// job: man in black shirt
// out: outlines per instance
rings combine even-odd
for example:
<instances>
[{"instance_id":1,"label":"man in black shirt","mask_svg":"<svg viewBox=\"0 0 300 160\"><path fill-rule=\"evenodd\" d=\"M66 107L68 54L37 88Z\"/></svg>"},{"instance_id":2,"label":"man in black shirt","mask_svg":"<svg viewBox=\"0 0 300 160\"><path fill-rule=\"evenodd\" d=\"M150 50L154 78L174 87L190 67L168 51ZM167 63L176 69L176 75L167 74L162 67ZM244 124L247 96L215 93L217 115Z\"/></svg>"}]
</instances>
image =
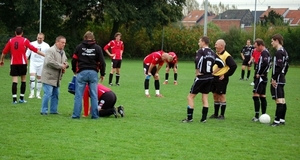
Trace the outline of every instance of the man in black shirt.
<instances>
[{"instance_id":1,"label":"man in black shirt","mask_svg":"<svg viewBox=\"0 0 300 160\"><path fill-rule=\"evenodd\" d=\"M247 76L246 80L248 80L250 75L251 67L251 63L247 63L250 61L254 47L251 44L251 40L249 39L248 38L247 43L242 49L241 52L241 56L243 60L242 67L241 76L240 80L244 80L245 70L246 66L248 70L247 74Z\"/></svg>"}]
</instances>

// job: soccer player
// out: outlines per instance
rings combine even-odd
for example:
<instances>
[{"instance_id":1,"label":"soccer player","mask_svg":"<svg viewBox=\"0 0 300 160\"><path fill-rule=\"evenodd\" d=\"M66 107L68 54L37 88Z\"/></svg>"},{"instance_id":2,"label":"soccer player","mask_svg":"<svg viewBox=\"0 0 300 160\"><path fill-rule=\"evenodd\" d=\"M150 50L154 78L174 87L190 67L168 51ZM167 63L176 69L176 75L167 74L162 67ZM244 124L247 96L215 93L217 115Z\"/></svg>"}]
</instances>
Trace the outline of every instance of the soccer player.
<instances>
[{"instance_id":1,"label":"soccer player","mask_svg":"<svg viewBox=\"0 0 300 160\"><path fill-rule=\"evenodd\" d=\"M187 118L183 119L182 122L192 122L193 120L194 104L194 99L198 93L202 93L202 102L203 106L202 111L202 117L199 121L205 123L206 121L208 110L208 93L210 92L211 86L213 79L213 67L211 67L215 64L217 65L219 69L218 70L225 66L222 60L216 55L214 51L209 48L209 38L205 36L204 36L199 39L199 43L198 44L200 48L197 53L195 59L195 77L194 82L191 87L190 92L187 97L188 104L187 111Z\"/></svg>"},{"instance_id":2,"label":"soccer player","mask_svg":"<svg viewBox=\"0 0 300 160\"><path fill-rule=\"evenodd\" d=\"M145 57L143 61L143 66L145 77L144 86L145 92L145 96L149 98L150 97L149 90L149 81L152 75L154 78L155 79L154 84L156 92L156 97L164 97L160 93L159 77L159 73L158 73L164 63L164 61L171 62L173 59L174 58L167 53L163 51L155 51L157 52L153 52Z\"/></svg>"},{"instance_id":3,"label":"soccer player","mask_svg":"<svg viewBox=\"0 0 300 160\"><path fill-rule=\"evenodd\" d=\"M250 64L248 63L250 60L252 52L254 48L251 44L251 40L249 39L248 39L245 46L242 48L241 52L241 56L243 60L242 67L241 76L240 80L244 80L245 70L246 66L248 70L247 75L246 81L247 80L248 80L250 75L251 69L251 62Z\"/></svg>"},{"instance_id":4,"label":"soccer player","mask_svg":"<svg viewBox=\"0 0 300 160\"><path fill-rule=\"evenodd\" d=\"M289 59L287 51L283 48L283 38L280 34L276 34L272 36L272 38L271 43L274 48L277 49L273 59L272 77L271 84L271 94L276 103L276 109L274 122L270 125L273 126L278 126L281 124L285 124L285 118L287 107L285 99L284 88L286 82L285 80L285 76L288 70L289 65L288 64L288 59Z\"/></svg>"},{"instance_id":5,"label":"soccer player","mask_svg":"<svg viewBox=\"0 0 300 160\"><path fill-rule=\"evenodd\" d=\"M42 99L41 98L40 94L42 86L41 77L42 69L44 61L44 57L37 54L29 49L28 48L26 54L27 58L30 56L30 79L30 93L29 98L34 98L35 96L34 94L35 90L35 86L36 88L36 96L38 99ZM37 48L44 53L50 48L49 44L45 42L44 41L44 34L42 33L38 33L36 41L31 42L32 45ZM35 81L35 80L37 79L37 85Z\"/></svg>"},{"instance_id":6,"label":"soccer player","mask_svg":"<svg viewBox=\"0 0 300 160\"><path fill-rule=\"evenodd\" d=\"M24 103L28 102L24 99L24 95L26 90L26 81L27 67L26 48L28 48L33 51L42 56L45 56L45 54L32 45L31 45L29 40L23 37L22 38L23 33L23 29L21 27L17 27L15 31L16 36L10 39L5 46L5 48L3 49L0 61L0 66L4 66L4 59L5 55L9 52L11 53L11 59L10 74L12 77L12 90L13 104L17 104L18 103L17 98L17 90L18 78L20 75L21 79L20 96L19 103Z\"/></svg>"},{"instance_id":7,"label":"soccer player","mask_svg":"<svg viewBox=\"0 0 300 160\"><path fill-rule=\"evenodd\" d=\"M247 63L250 64L253 62L254 62L254 71L256 71L257 63L258 65L259 58L261 54L261 52L260 52L255 49L253 49L252 55L250 61ZM249 84L253 86L254 86L254 81ZM254 72L254 80L255 78L256 72L255 74Z\"/></svg>"},{"instance_id":8,"label":"soccer player","mask_svg":"<svg viewBox=\"0 0 300 160\"><path fill-rule=\"evenodd\" d=\"M174 85L175 85L179 84L177 82L177 71L178 65L177 67L178 60L177 55L173 52L169 52L169 56L170 54L173 58L173 61L171 62L167 62L166 68L165 79L164 83L162 84L168 84L169 72L170 68L173 68L174 78Z\"/></svg>"},{"instance_id":9,"label":"soccer player","mask_svg":"<svg viewBox=\"0 0 300 160\"><path fill-rule=\"evenodd\" d=\"M98 106L99 116L102 117L107 117L111 115L114 115L116 119L117 117L116 109L117 111L121 117L124 117L124 107L122 106L117 107L117 110L114 106L117 100L117 97L113 91L107 87L101 84L98 84L97 88L98 92ZM89 114L89 100L90 94L88 85L87 85L84 91L83 103L84 105L84 115L82 116L87 117Z\"/></svg>"},{"instance_id":10,"label":"soccer player","mask_svg":"<svg viewBox=\"0 0 300 160\"><path fill-rule=\"evenodd\" d=\"M267 75L270 67L271 57L271 56L269 52L266 48L263 40L261 39L256 39L255 42L256 51L261 52L261 56L259 58L257 66L255 72L256 73L255 75L253 92L253 96L255 116L251 120L255 122L259 121L259 112L261 106L261 113L264 114L266 113L267 106L266 95L265 96L267 81L268 80Z\"/></svg>"},{"instance_id":11,"label":"soccer player","mask_svg":"<svg viewBox=\"0 0 300 160\"><path fill-rule=\"evenodd\" d=\"M224 120L225 118L224 113L225 115L226 105L226 94L227 86L229 81L229 77L234 74L235 70L236 70L237 66L236 62L234 61L232 57L225 49L226 44L224 40L220 39L216 41L215 46L217 55L220 57L225 65L222 69L218 70L216 65L213 66L214 79L212 85L212 89L214 101L214 114L209 117L211 118L215 118L220 120ZM219 110L221 107L221 112L219 116L218 117Z\"/></svg>"},{"instance_id":12,"label":"soccer player","mask_svg":"<svg viewBox=\"0 0 300 160\"><path fill-rule=\"evenodd\" d=\"M117 32L114 37L115 37L115 40L111 40L107 45L105 45L104 49L107 54L111 57L112 61L112 65L109 77L109 86L110 86L114 85L112 83L113 75L116 71L116 86L119 86L120 72L121 65L122 61L122 57L124 49L124 44L122 40L121 42L121 33L119 32ZM109 52L109 48L111 48L111 53Z\"/></svg>"}]
</instances>

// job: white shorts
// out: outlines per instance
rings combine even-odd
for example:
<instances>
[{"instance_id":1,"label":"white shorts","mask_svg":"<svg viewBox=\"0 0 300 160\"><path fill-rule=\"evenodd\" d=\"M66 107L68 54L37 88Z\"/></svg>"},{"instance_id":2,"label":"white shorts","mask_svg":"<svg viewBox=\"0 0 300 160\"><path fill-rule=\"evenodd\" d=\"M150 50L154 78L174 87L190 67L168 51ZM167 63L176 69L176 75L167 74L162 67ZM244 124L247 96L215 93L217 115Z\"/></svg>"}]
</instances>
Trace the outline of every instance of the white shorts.
<instances>
[{"instance_id":1,"label":"white shorts","mask_svg":"<svg viewBox=\"0 0 300 160\"><path fill-rule=\"evenodd\" d=\"M42 71L43 67L43 63L37 62L39 63L35 62L30 62L29 74L30 73L35 73L38 75L36 76L41 76Z\"/></svg>"}]
</instances>

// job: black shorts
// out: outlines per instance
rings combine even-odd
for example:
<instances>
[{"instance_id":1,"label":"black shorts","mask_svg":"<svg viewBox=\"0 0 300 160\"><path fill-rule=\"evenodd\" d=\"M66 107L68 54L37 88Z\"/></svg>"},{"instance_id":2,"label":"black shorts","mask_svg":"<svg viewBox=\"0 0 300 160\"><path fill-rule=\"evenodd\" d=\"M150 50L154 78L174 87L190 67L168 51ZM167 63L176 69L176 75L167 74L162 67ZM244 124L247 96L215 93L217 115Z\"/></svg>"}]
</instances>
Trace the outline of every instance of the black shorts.
<instances>
[{"instance_id":1,"label":"black shorts","mask_svg":"<svg viewBox=\"0 0 300 160\"><path fill-rule=\"evenodd\" d=\"M259 77L261 78L255 78L254 80L254 84L253 93L258 93L256 94L264 95L266 94L266 90L267 82L268 78L264 76Z\"/></svg>"},{"instance_id":2,"label":"black shorts","mask_svg":"<svg viewBox=\"0 0 300 160\"><path fill-rule=\"evenodd\" d=\"M285 98L284 88L285 84L279 84L278 83L277 88L275 88L271 85L270 91L271 90L272 99L277 100L275 99L281 98Z\"/></svg>"},{"instance_id":3,"label":"black shorts","mask_svg":"<svg viewBox=\"0 0 300 160\"><path fill-rule=\"evenodd\" d=\"M112 64L112 68L121 68L121 64L122 60L112 59L111 66Z\"/></svg>"},{"instance_id":4,"label":"black shorts","mask_svg":"<svg viewBox=\"0 0 300 160\"><path fill-rule=\"evenodd\" d=\"M199 77L195 78L193 85L191 86L190 93L192 94L196 94L200 93L207 94L209 93L211 89L211 85L213 81L213 77L201 78L202 77L198 78Z\"/></svg>"},{"instance_id":5,"label":"black shorts","mask_svg":"<svg viewBox=\"0 0 300 160\"><path fill-rule=\"evenodd\" d=\"M143 63L144 73L147 75L149 68L150 65L145 65L147 64ZM154 66L151 71L151 73L154 77L157 70L157 68L158 67Z\"/></svg>"},{"instance_id":6,"label":"black shorts","mask_svg":"<svg viewBox=\"0 0 300 160\"><path fill-rule=\"evenodd\" d=\"M105 93L99 98L98 103L99 104L102 99L104 102L103 107L102 105L101 109L105 109L114 108L114 106L116 102L117 98L114 92L110 91Z\"/></svg>"},{"instance_id":7,"label":"black shorts","mask_svg":"<svg viewBox=\"0 0 300 160\"><path fill-rule=\"evenodd\" d=\"M10 68L10 76L22 76L27 74L27 64L21 64L19 65L11 65Z\"/></svg>"},{"instance_id":8,"label":"black shorts","mask_svg":"<svg viewBox=\"0 0 300 160\"><path fill-rule=\"evenodd\" d=\"M222 94L226 94L227 86L227 85L229 81L229 79L227 78L222 79L224 80L219 80L219 76L214 76L213 82L211 86L211 90L213 93Z\"/></svg>"},{"instance_id":9,"label":"black shorts","mask_svg":"<svg viewBox=\"0 0 300 160\"><path fill-rule=\"evenodd\" d=\"M251 67L252 63L252 61L249 65L248 62L251 60L249 59L244 59L242 65L245 66Z\"/></svg>"},{"instance_id":10,"label":"black shorts","mask_svg":"<svg viewBox=\"0 0 300 160\"><path fill-rule=\"evenodd\" d=\"M166 67L172 68L176 68L177 70L177 63L175 66L175 63L167 63Z\"/></svg>"}]
</instances>

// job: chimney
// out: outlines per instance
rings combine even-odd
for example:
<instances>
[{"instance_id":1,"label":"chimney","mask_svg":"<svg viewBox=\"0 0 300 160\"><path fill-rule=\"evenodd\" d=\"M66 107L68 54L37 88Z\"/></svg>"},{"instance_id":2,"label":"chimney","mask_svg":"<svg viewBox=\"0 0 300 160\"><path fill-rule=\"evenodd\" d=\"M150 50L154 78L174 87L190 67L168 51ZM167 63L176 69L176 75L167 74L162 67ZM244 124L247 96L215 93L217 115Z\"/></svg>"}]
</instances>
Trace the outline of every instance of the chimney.
<instances>
[{"instance_id":1,"label":"chimney","mask_svg":"<svg viewBox=\"0 0 300 160\"><path fill-rule=\"evenodd\" d=\"M272 6L268 6L268 9L272 8L270 7Z\"/></svg>"}]
</instances>

